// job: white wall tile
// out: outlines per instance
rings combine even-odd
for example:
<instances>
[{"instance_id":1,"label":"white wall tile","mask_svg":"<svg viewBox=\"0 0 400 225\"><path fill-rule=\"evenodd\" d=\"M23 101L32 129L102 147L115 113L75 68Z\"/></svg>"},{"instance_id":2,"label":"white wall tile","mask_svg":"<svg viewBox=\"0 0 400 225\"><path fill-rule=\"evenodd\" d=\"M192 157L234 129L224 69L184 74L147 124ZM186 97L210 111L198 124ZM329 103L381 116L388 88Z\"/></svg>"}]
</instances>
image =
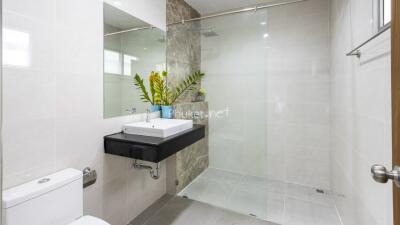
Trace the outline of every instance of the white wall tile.
<instances>
[{"instance_id":1,"label":"white wall tile","mask_svg":"<svg viewBox=\"0 0 400 225\"><path fill-rule=\"evenodd\" d=\"M219 35L216 37L202 38L202 69L206 74L203 85L208 90L207 99L211 110L228 107L230 112L227 118L217 119L210 118L210 166L242 174L278 179L323 188L329 188L329 155L330 103L329 48L329 3L323 0L313 0L308 2L273 8L252 13L241 14L202 21L202 28L211 28ZM301 164L298 155L310 155L307 159L301 158ZM260 21L267 21L267 26L261 26ZM301 167L305 159L308 167ZM268 33L268 38L263 38L264 33ZM318 170L318 176L313 172Z\"/></svg>"},{"instance_id":2,"label":"white wall tile","mask_svg":"<svg viewBox=\"0 0 400 225\"><path fill-rule=\"evenodd\" d=\"M3 66L3 110L4 121L3 125L4 163L4 187L6 188L37 177L45 173L54 171L55 167L55 101L56 86L52 65L54 61L52 53L54 47L45 45L52 40L53 31L52 24L46 21L54 21L54 3L50 1L39 1L34 4L30 2L25 4L21 1L4 1L4 18L5 38L4 49L13 48L17 45L28 46L24 50L29 59L26 64L16 59ZM3 56L6 63L12 55L6 52ZM28 38L19 40L19 33ZM20 40L16 44L11 42ZM11 40L10 44L6 39ZM46 11L41 14L41 10Z\"/></svg>"},{"instance_id":3,"label":"white wall tile","mask_svg":"<svg viewBox=\"0 0 400 225\"><path fill-rule=\"evenodd\" d=\"M331 71L332 76L331 87L331 188L335 195L336 204L344 225L370 224L375 225L379 224L392 225L392 186L379 184L373 181L369 173L371 165L377 163L391 167L391 136L390 69L390 38L388 32L362 48L362 56L359 60L355 57L346 57L345 54L353 48L370 37L376 30L376 19L374 15L376 8L372 1L352 0L331 0L331 46L332 50Z\"/></svg>"},{"instance_id":4,"label":"white wall tile","mask_svg":"<svg viewBox=\"0 0 400 225\"><path fill-rule=\"evenodd\" d=\"M104 219L114 225L125 225L166 192L165 183L165 164L162 165L161 178L157 181L151 179L149 174L142 171L137 171L131 168L132 161L128 159L104 154L103 143L103 136L120 131L124 123L146 119L144 115L129 116L103 120L103 13L101 0L80 1L76 0L39 0L34 2L25 0L8 0L4 2L4 21L5 27L29 34L29 48L30 62L29 66L5 65L3 69L4 117L3 137L4 141L4 187L8 188L68 167L72 167L81 170L88 165L98 171L98 182L84 191L84 212ZM158 19L165 22L165 14ZM157 3L165 5L165 0Z\"/></svg>"}]
</instances>

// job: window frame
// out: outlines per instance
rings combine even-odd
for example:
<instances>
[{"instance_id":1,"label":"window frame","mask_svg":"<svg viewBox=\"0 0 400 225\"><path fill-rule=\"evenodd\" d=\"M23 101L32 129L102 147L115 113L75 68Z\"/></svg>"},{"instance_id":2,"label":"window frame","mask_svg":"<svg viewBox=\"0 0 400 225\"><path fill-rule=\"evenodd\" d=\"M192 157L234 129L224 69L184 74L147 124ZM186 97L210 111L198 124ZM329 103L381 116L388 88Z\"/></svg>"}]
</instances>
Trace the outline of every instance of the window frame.
<instances>
[{"instance_id":1,"label":"window frame","mask_svg":"<svg viewBox=\"0 0 400 225\"><path fill-rule=\"evenodd\" d=\"M391 26L391 20L385 24L384 17L385 19L385 3L386 1L390 1L390 4L392 0L378 0L378 32L385 29L386 28Z\"/></svg>"},{"instance_id":2,"label":"window frame","mask_svg":"<svg viewBox=\"0 0 400 225\"><path fill-rule=\"evenodd\" d=\"M103 67L104 73L108 74L119 75L123 75L123 55L118 51L110 49L104 49L103 52ZM113 71L107 70L107 66L110 65L106 63L110 61L107 61L107 52L117 55L118 55L118 61L117 63L116 63L112 66L116 66L118 62L118 65L118 71Z\"/></svg>"}]
</instances>

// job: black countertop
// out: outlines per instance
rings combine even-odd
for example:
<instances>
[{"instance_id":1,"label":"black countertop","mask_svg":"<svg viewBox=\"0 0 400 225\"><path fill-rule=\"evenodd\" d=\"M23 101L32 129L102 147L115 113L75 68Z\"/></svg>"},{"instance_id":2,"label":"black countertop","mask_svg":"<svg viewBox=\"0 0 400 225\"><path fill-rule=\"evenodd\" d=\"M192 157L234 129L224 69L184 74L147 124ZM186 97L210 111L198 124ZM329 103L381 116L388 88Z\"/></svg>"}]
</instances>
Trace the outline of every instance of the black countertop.
<instances>
[{"instance_id":1,"label":"black countertop","mask_svg":"<svg viewBox=\"0 0 400 225\"><path fill-rule=\"evenodd\" d=\"M205 137L205 126L194 124L193 128L165 138L137 135L118 133L110 135L104 137L104 145L106 153L126 157L148 161L157 163L170 156L178 152L188 146Z\"/></svg>"}]
</instances>

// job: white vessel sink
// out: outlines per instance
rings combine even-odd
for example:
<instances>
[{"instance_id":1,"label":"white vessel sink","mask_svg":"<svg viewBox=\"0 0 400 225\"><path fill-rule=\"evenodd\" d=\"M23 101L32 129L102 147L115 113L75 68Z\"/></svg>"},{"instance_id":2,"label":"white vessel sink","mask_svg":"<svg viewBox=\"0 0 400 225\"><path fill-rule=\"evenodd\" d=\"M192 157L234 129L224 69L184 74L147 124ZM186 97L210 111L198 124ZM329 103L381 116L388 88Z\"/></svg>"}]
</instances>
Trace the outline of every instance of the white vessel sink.
<instances>
[{"instance_id":1,"label":"white vessel sink","mask_svg":"<svg viewBox=\"0 0 400 225\"><path fill-rule=\"evenodd\" d=\"M171 136L186 130L193 128L193 120L165 119L154 119L149 122L141 122L126 124L123 127L123 132L127 134L131 134L138 135L148 136L164 138Z\"/></svg>"}]
</instances>

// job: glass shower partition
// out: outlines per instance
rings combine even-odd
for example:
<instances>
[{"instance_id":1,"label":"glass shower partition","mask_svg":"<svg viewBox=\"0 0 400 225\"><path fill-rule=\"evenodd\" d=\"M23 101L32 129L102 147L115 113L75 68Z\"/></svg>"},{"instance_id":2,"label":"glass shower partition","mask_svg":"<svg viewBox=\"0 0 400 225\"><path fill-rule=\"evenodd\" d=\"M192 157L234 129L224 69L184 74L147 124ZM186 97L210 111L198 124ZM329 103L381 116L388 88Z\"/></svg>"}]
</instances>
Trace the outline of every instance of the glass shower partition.
<instances>
[{"instance_id":1,"label":"glass shower partition","mask_svg":"<svg viewBox=\"0 0 400 225\"><path fill-rule=\"evenodd\" d=\"M174 54L168 53L168 62L172 62L177 58L193 58L196 54L201 56L198 64L205 75L201 85L207 91L206 100L209 105L209 167L180 192L179 195L246 214L277 223L290 222L294 224L303 224L294 215L300 210L308 210L309 214L305 213L305 221L327 220L333 224L339 224L332 198L329 194L329 108L330 104L329 29L329 1L313 0L299 3L202 19L198 21L170 24L166 40L174 43L176 35L187 34L187 42L193 41L194 48L190 51L179 49L170 49ZM174 63L167 63L169 72L174 76L182 76L180 72L197 66L182 60L180 64ZM315 213L324 213L328 218L317 218Z\"/></svg>"}]
</instances>

